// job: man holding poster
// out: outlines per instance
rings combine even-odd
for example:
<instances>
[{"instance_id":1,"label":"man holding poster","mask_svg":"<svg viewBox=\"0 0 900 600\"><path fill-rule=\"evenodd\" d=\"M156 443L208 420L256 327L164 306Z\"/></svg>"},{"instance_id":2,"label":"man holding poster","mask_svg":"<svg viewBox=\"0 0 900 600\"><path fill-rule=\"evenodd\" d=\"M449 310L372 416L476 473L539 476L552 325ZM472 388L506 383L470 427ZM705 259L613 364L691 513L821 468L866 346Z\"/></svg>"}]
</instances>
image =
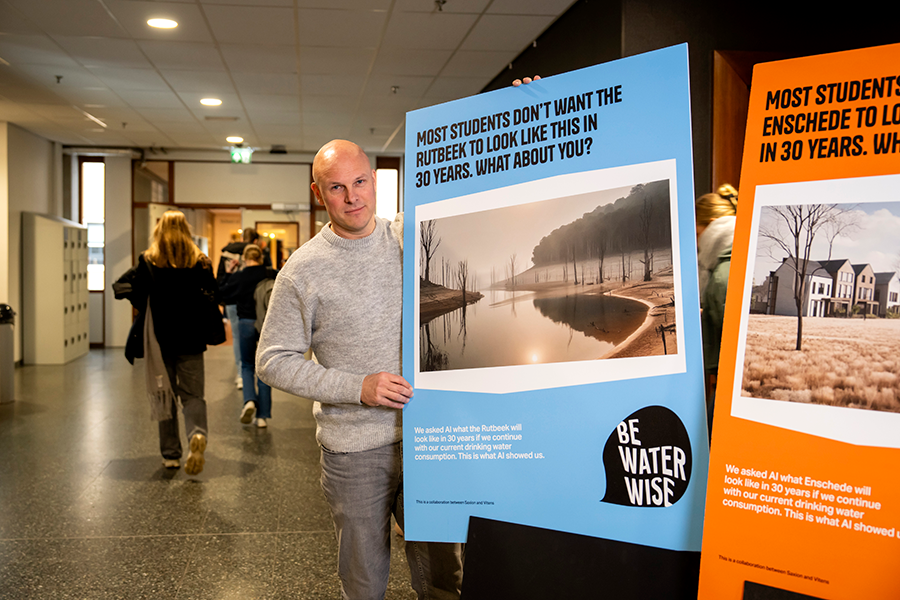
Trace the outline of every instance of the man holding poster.
<instances>
[{"instance_id":1,"label":"man holding poster","mask_svg":"<svg viewBox=\"0 0 900 600\"><path fill-rule=\"evenodd\" d=\"M257 360L259 376L274 387L315 400L313 411L317 422L316 438L321 447L322 485L333 516L338 545L338 565L343 599L384 598L390 568L390 520L392 513L403 527L401 410L410 400L413 390L400 374L401 308L402 214L392 223L375 216L375 174L364 151L351 141L335 140L322 147L314 159L312 190L329 215L330 224L290 257L276 281L260 341ZM458 599L462 574L461 553L459 544L408 542L405 547L413 584L419 598ZM319 362L308 361L303 355L312 348Z\"/></svg>"}]
</instances>

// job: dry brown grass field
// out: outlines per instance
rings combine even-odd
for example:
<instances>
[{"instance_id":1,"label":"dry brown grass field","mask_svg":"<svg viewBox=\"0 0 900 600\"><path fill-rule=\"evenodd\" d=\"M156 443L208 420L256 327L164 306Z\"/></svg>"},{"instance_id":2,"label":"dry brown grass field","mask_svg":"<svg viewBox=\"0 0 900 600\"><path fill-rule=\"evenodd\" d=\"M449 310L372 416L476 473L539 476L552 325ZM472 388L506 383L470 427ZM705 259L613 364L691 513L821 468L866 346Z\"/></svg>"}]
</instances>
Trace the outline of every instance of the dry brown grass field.
<instances>
[{"instance_id":1,"label":"dry brown grass field","mask_svg":"<svg viewBox=\"0 0 900 600\"><path fill-rule=\"evenodd\" d=\"M742 395L768 399L887 411L900 412L900 319L864 319L803 318L803 351L795 351L797 318L765 315L749 315Z\"/></svg>"}]
</instances>

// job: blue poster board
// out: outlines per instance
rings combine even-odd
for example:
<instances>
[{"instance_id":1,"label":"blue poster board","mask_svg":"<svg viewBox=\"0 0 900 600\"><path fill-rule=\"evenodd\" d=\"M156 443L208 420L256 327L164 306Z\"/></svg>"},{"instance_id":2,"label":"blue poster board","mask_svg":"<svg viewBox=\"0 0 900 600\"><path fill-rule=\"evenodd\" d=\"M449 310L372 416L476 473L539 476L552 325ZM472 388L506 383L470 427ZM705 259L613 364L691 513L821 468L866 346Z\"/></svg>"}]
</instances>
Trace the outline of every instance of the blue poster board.
<instances>
[{"instance_id":1,"label":"blue poster board","mask_svg":"<svg viewBox=\"0 0 900 600\"><path fill-rule=\"evenodd\" d=\"M465 542L470 515L673 550L699 551L708 461L693 206L691 138L687 45L681 45L412 112L407 117L405 189L403 375L416 389L403 417L406 539Z\"/></svg>"}]
</instances>

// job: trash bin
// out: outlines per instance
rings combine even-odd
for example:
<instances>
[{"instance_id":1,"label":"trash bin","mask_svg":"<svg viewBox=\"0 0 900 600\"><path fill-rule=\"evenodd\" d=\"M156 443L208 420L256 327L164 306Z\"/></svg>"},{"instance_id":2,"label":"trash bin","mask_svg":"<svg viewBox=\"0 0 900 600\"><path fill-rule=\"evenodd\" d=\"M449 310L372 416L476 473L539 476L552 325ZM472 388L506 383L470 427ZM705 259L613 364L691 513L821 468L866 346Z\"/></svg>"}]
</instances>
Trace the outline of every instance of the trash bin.
<instances>
[{"instance_id":1,"label":"trash bin","mask_svg":"<svg viewBox=\"0 0 900 600\"><path fill-rule=\"evenodd\" d=\"M14 401L14 330L15 313L9 304L0 304L0 404Z\"/></svg>"}]
</instances>

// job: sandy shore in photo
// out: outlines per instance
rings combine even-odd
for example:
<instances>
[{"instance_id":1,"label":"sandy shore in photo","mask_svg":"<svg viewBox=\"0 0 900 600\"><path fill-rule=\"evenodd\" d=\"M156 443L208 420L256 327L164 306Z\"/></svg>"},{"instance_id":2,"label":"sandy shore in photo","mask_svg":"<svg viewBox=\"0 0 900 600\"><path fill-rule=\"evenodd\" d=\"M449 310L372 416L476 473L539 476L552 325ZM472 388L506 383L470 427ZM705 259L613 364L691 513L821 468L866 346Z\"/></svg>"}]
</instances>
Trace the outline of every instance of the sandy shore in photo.
<instances>
[{"instance_id":1,"label":"sandy shore in photo","mask_svg":"<svg viewBox=\"0 0 900 600\"><path fill-rule=\"evenodd\" d=\"M420 280L420 310L419 317L421 326L440 316L463 307L463 291L451 289L431 283L422 284ZM483 298L483 294L476 292L465 292L465 304L470 305Z\"/></svg>"},{"instance_id":2,"label":"sandy shore in photo","mask_svg":"<svg viewBox=\"0 0 900 600\"><path fill-rule=\"evenodd\" d=\"M675 325L674 284L672 269L669 268L657 274L648 282L640 282L615 290L611 294L640 301L651 307L642 326L613 350L601 358L614 358L637 357L670 354L678 354L675 330L665 333L665 345L662 337L657 331L658 326Z\"/></svg>"}]
</instances>

